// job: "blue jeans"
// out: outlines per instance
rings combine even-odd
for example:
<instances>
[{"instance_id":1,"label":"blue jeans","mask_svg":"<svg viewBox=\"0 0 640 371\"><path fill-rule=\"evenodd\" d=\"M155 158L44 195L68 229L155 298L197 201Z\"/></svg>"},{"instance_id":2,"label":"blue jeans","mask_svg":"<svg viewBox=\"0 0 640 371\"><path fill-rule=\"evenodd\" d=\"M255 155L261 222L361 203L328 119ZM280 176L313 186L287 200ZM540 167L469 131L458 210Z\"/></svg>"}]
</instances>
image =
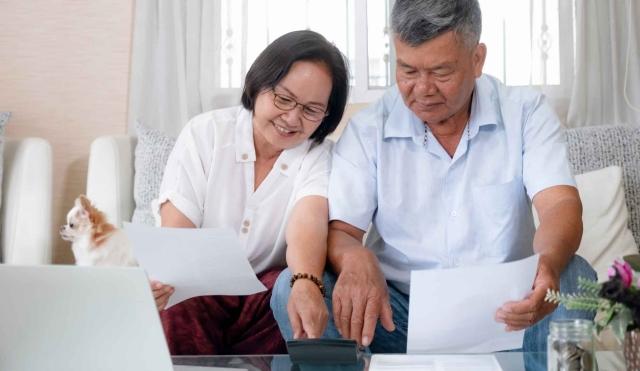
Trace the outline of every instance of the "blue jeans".
<instances>
[{"instance_id":1,"label":"blue jeans","mask_svg":"<svg viewBox=\"0 0 640 371\"><path fill-rule=\"evenodd\" d=\"M368 349L373 353L406 353L409 304L409 296L396 289L392 284L388 284L389 288L390 303L393 311L393 320L396 326L396 331L388 332L378 322L375 332L373 341ZM556 310L533 326L526 330L522 350L532 352L545 352L550 321L560 319L579 318L592 320L595 313L580 311L569 311L559 306ZM290 291L289 282L291 275L289 270L285 269L278 278L274 286L271 299L271 307L275 318L285 340L292 340L293 336L286 308ZM574 292L578 291L577 283L580 276L591 279L596 279L596 273L584 259L575 255L561 275L560 290L564 292ZM323 338L340 338L332 316L332 293L336 280L336 276L326 271L322 279L327 290L326 304L329 310L329 322L323 334Z\"/></svg>"}]
</instances>

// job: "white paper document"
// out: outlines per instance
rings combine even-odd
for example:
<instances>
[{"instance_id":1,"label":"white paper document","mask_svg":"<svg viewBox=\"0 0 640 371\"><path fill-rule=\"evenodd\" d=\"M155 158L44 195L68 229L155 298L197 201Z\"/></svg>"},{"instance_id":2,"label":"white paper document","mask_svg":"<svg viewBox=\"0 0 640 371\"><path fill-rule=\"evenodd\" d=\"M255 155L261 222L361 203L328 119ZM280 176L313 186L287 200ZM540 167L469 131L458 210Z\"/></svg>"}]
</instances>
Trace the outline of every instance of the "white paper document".
<instances>
[{"instance_id":1,"label":"white paper document","mask_svg":"<svg viewBox=\"0 0 640 371\"><path fill-rule=\"evenodd\" d=\"M407 353L485 353L522 347L524 331L506 332L504 323L495 322L495 313L505 302L522 300L530 293L536 271L539 255L534 255L528 258L508 263L446 269L439 269L412 271L411 276Z\"/></svg>"},{"instance_id":2,"label":"white paper document","mask_svg":"<svg viewBox=\"0 0 640 371\"><path fill-rule=\"evenodd\" d=\"M368 371L408 371L412 370L429 371L503 371L494 355L393 355L373 354Z\"/></svg>"},{"instance_id":3,"label":"white paper document","mask_svg":"<svg viewBox=\"0 0 640 371\"><path fill-rule=\"evenodd\" d=\"M246 369L242 368L212 367L214 366L202 366L180 365L174 365L173 367L174 371L249 371Z\"/></svg>"},{"instance_id":4,"label":"white paper document","mask_svg":"<svg viewBox=\"0 0 640 371\"><path fill-rule=\"evenodd\" d=\"M134 255L140 266L144 268L150 278L173 286L175 291L168 301L167 308L192 297L208 295L248 295L267 290L265 286L258 280L234 231L227 228L160 228L139 224L125 223L124 229L132 245Z\"/></svg>"}]
</instances>

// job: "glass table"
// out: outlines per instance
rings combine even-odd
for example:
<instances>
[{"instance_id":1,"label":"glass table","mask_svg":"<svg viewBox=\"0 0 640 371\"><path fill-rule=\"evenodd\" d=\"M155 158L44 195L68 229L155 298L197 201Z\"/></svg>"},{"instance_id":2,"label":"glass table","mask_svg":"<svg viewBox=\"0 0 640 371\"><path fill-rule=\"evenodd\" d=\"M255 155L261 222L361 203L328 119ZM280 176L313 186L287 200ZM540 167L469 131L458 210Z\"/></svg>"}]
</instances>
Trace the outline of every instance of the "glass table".
<instances>
[{"instance_id":1,"label":"glass table","mask_svg":"<svg viewBox=\"0 0 640 371\"><path fill-rule=\"evenodd\" d=\"M218 367L246 369L252 371L327 371L331 370L346 371L365 371L369 370L371 355L363 355L356 364L292 364L288 355L254 355L250 356L172 356L173 365L185 365L205 367ZM506 352L501 352L493 354L504 371L547 371L547 364L546 353ZM599 371L617 371L626 369L622 352L616 351L601 351L596 353L596 357Z\"/></svg>"}]
</instances>

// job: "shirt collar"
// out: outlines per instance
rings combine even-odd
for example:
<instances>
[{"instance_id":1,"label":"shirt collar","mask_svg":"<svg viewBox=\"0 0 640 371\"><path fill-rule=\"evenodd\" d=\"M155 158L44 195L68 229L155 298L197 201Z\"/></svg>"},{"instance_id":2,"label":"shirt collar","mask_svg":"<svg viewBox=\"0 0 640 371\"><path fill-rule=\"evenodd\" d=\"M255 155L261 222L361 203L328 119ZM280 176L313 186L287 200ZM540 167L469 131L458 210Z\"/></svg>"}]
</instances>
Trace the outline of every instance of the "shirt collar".
<instances>
[{"instance_id":1,"label":"shirt collar","mask_svg":"<svg viewBox=\"0 0 640 371\"><path fill-rule=\"evenodd\" d=\"M476 80L472 100L469 122L470 138L474 137L483 126L502 126L502 120L498 103L495 93L495 89L492 88L490 80L484 74Z\"/></svg>"},{"instance_id":2,"label":"shirt collar","mask_svg":"<svg viewBox=\"0 0 640 371\"><path fill-rule=\"evenodd\" d=\"M397 85L394 85L390 96L384 98L389 100L391 108L383 127L383 136L385 139L390 138L413 138L422 141L424 134L424 124L406 105L399 92Z\"/></svg>"},{"instance_id":3,"label":"shirt collar","mask_svg":"<svg viewBox=\"0 0 640 371\"><path fill-rule=\"evenodd\" d=\"M235 132L235 139L236 161L239 162L252 162L256 160L255 148L253 139L252 112L242 107L241 106L236 123Z\"/></svg>"},{"instance_id":4,"label":"shirt collar","mask_svg":"<svg viewBox=\"0 0 640 371\"><path fill-rule=\"evenodd\" d=\"M240 108L235 130L235 138L236 162L256 162L256 156L253 135L253 113L243 108ZM300 166L304 154L308 152L313 142L312 140L307 139L297 146L283 151L279 156L273 166L281 173L288 176L296 169Z\"/></svg>"},{"instance_id":5,"label":"shirt collar","mask_svg":"<svg viewBox=\"0 0 640 371\"><path fill-rule=\"evenodd\" d=\"M413 138L416 143L421 143L424 139L424 124L405 104L396 85L394 86L391 95L391 108L383 129L384 138ZM470 137L475 136L481 127L490 125L497 126L502 125L502 120L499 114L500 110L495 108L498 103L495 95L495 91L491 86L491 81L484 75L483 75L475 81L474 93L472 98L471 111L469 122Z\"/></svg>"}]
</instances>

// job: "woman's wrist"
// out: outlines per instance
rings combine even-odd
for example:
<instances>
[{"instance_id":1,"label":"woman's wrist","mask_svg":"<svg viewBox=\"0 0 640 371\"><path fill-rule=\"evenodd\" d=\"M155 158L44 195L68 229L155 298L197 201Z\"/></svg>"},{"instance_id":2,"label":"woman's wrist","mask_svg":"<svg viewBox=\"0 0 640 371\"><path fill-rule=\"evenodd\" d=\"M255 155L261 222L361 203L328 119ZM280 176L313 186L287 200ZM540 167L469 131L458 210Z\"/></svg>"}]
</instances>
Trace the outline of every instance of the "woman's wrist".
<instances>
[{"instance_id":1,"label":"woman's wrist","mask_svg":"<svg viewBox=\"0 0 640 371\"><path fill-rule=\"evenodd\" d=\"M311 282L317 286L320 291L321 295L326 298L326 290L323 283L322 282L319 278L312 274L308 273L296 273L291 276L290 283L290 287L293 287L294 283L299 280L306 280Z\"/></svg>"}]
</instances>

